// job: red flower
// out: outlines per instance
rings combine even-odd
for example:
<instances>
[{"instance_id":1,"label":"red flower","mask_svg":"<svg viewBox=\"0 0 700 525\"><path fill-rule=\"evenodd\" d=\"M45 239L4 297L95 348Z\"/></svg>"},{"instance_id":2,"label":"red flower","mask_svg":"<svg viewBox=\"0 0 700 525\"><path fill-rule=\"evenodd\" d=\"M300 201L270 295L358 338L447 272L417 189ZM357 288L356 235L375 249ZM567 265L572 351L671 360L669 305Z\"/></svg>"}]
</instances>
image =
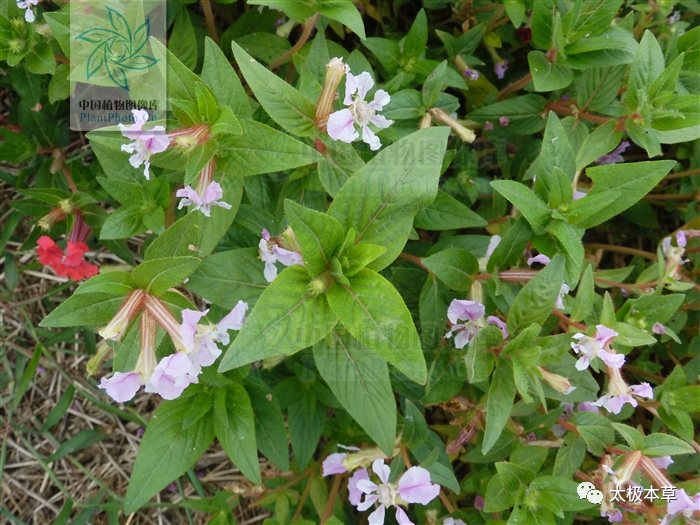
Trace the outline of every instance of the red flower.
<instances>
[{"instance_id":1,"label":"red flower","mask_svg":"<svg viewBox=\"0 0 700 525\"><path fill-rule=\"evenodd\" d=\"M74 243L68 240L67 247L67 253L64 258L64 253L62 249L56 245L54 241L47 236L42 236L37 240L39 261L43 264L52 267L58 276L67 276L76 281L86 277L90 277L95 276L98 272L98 266L86 262L83 258L84 253L89 250L88 246L82 242Z\"/></svg>"}]
</instances>

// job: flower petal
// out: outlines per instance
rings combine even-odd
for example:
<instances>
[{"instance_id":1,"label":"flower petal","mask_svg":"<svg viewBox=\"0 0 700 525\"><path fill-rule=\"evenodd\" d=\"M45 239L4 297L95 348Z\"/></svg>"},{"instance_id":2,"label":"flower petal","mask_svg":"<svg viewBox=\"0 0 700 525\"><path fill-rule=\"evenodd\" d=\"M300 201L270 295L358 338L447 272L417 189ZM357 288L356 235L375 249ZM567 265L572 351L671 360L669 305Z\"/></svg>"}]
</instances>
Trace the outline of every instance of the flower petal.
<instances>
[{"instance_id":1,"label":"flower petal","mask_svg":"<svg viewBox=\"0 0 700 525\"><path fill-rule=\"evenodd\" d=\"M102 378L100 383L99 388L105 390L111 398L118 402L125 402L132 399L141 386L141 379L138 373L134 372L122 373L124 372L115 372L111 378Z\"/></svg>"},{"instance_id":2,"label":"flower petal","mask_svg":"<svg viewBox=\"0 0 700 525\"><path fill-rule=\"evenodd\" d=\"M396 519L399 525L415 525L408 517L403 509L397 506L396 509Z\"/></svg>"},{"instance_id":3,"label":"flower petal","mask_svg":"<svg viewBox=\"0 0 700 525\"><path fill-rule=\"evenodd\" d=\"M390 95L384 90L377 90L374 96L374 100L367 105L368 109L376 111L379 111L383 109L383 107L389 103L391 99Z\"/></svg>"},{"instance_id":4,"label":"flower petal","mask_svg":"<svg viewBox=\"0 0 700 525\"><path fill-rule=\"evenodd\" d=\"M344 109L333 113L329 116L327 126L327 131L330 137L334 140L339 140L347 143L351 143L359 137L359 133L356 132L354 126L354 117L352 113L349 109Z\"/></svg>"},{"instance_id":5,"label":"flower petal","mask_svg":"<svg viewBox=\"0 0 700 525\"><path fill-rule=\"evenodd\" d=\"M194 350L195 344L195 336L197 325L201 319L203 317L207 314L209 310L202 312L189 309L182 309L182 317L183 321L180 327L180 332L185 348L190 351Z\"/></svg>"},{"instance_id":6,"label":"flower petal","mask_svg":"<svg viewBox=\"0 0 700 525\"><path fill-rule=\"evenodd\" d=\"M449 306L447 314L448 318L453 324L457 324L461 320L465 320L474 321L484 317L485 313L485 309L484 305L477 301L454 299Z\"/></svg>"},{"instance_id":7,"label":"flower petal","mask_svg":"<svg viewBox=\"0 0 700 525\"><path fill-rule=\"evenodd\" d=\"M369 72L366 71L355 77L357 84L357 94L358 98L364 101L369 90L374 86L374 82Z\"/></svg>"},{"instance_id":8,"label":"flower petal","mask_svg":"<svg viewBox=\"0 0 700 525\"><path fill-rule=\"evenodd\" d=\"M383 459L378 459L373 462L372 468L376 475L381 479L382 483L387 484L389 479L390 471L389 466L385 464Z\"/></svg>"},{"instance_id":9,"label":"flower petal","mask_svg":"<svg viewBox=\"0 0 700 525\"><path fill-rule=\"evenodd\" d=\"M374 132L372 132L368 126L364 125L362 128L362 140L369 145L371 150L375 151L381 148L381 142Z\"/></svg>"},{"instance_id":10,"label":"flower petal","mask_svg":"<svg viewBox=\"0 0 700 525\"><path fill-rule=\"evenodd\" d=\"M368 525L383 525L384 523L386 510L384 506L379 506L373 513L368 516Z\"/></svg>"},{"instance_id":11,"label":"flower petal","mask_svg":"<svg viewBox=\"0 0 700 525\"><path fill-rule=\"evenodd\" d=\"M247 311L248 307L247 303L241 300L239 300L236 306L218 323L217 328L219 331L234 330L240 330L245 320L245 312Z\"/></svg>"},{"instance_id":12,"label":"flower petal","mask_svg":"<svg viewBox=\"0 0 700 525\"><path fill-rule=\"evenodd\" d=\"M322 462L322 474L324 477L330 475L347 473L347 469L343 465L343 460L347 457L347 453L335 453L330 455Z\"/></svg>"},{"instance_id":13,"label":"flower petal","mask_svg":"<svg viewBox=\"0 0 700 525\"><path fill-rule=\"evenodd\" d=\"M440 494L440 486L436 484L431 483L430 473L422 467L414 466L406 471L399 481L397 492L407 503L418 503L426 505Z\"/></svg>"}]
</instances>

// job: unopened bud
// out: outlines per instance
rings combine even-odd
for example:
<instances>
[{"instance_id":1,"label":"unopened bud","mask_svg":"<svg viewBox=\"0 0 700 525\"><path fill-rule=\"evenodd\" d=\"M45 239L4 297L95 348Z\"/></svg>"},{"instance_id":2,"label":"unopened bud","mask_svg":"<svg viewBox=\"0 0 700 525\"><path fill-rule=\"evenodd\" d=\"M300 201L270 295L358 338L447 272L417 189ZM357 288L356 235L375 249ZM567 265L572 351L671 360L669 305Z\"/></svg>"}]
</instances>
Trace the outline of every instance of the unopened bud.
<instances>
[{"instance_id":1,"label":"unopened bud","mask_svg":"<svg viewBox=\"0 0 700 525\"><path fill-rule=\"evenodd\" d=\"M342 462L342 464L348 471L352 471L358 468L368 466L378 459L387 459L386 455L378 446L373 448L365 449L355 453L349 454L347 456ZM392 457L398 456L400 449L396 446Z\"/></svg>"},{"instance_id":2,"label":"unopened bud","mask_svg":"<svg viewBox=\"0 0 700 525\"><path fill-rule=\"evenodd\" d=\"M421 119L419 123L418 129L424 129L430 127L432 124L432 118L430 114L426 113Z\"/></svg>"},{"instance_id":3,"label":"unopened bud","mask_svg":"<svg viewBox=\"0 0 700 525\"><path fill-rule=\"evenodd\" d=\"M307 291L311 296L315 297L325 292L327 285L325 281L321 278L317 277L310 282L307 287Z\"/></svg>"},{"instance_id":4,"label":"unopened bud","mask_svg":"<svg viewBox=\"0 0 700 525\"><path fill-rule=\"evenodd\" d=\"M635 450L624 457L622 465L615 473L617 478L617 482L621 487L630 481L635 473L640 467L641 462L644 457L641 451Z\"/></svg>"},{"instance_id":5,"label":"unopened bud","mask_svg":"<svg viewBox=\"0 0 700 525\"><path fill-rule=\"evenodd\" d=\"M567 395L574 391L575 387L572 386L567 378L550 372L543 368L538 366L538 370L539 370L544 380L553 388L562 394Z\"/></svg>"},{"instance_id":6,"label":"unopened bud","mask_svg":"<svg viewBox=\"0 0 700 525\"><path fill-rule=\"evenodd\" d=\"M154 319L156 323L162 327L169 335L177 351L188 353L181 335L181 326L170 311L159 299L152 295L148 294L144 294L144 304L146 309Z\"/></svg>"},{"instance_id":7,"label":"unopened bud","mask_svg":"<svg viewBox=\"0 0 700 525\"><path fill-rule=\"evenodd\" d=\"M128 328L130 322L142 308L145 294L144 290L137 289L129 294L117 313L111 320L108 325L98 331L99 335L105 339L119 340Z\"/></svg>"},{"instance_id":8,"label":"unopened bud","mask_svg":"<svg viewBox=\"0 0 700 525\"><path fill-rule=\"evenodd\" d=\"M331 60L327 65L327 70L324 85L316 107L316 117L317 125L321 131L325 131L327 123L336 95L337 89L344 75L349 71L349 67L341 59L336 57Z\"/></svg>"},{"instance_id":9,"label":"unopened bud","mask_svg":"<svg viewBox=\"0 0 700 525\"><path fill-rule=\"evenodd\" d=\"M65 218L67 214L72 212L72 204L70 200L66 199L58 203L59 205L50 210L48 214L41 218L37 223L39 227L45 231L49 231L55 223Z\"/></svg>"},{"instance_id":10,"label":"unopened bud","mask_svg":"<svg viewBox=\"0 0 700 525\"><path fill-rule=\"evenodd\" d=\"M430 108L429 113L433 119L442 124L449 126L455 134L461 138L465 142L471 143L475 140L476 136L473 131L463 126L457 121L440 108Z\"/></svg>"},{"instance_id":11,"label":"unopened bud","mask_svg":"<svg viewBox=\"0 0 700 525\"><path fill-rule=\"evenodd\" d=\"M290 225L285 230L277 239L279 246L287 250L292 251L298 253L303 253L297 239Z\"/></svg>"},{"instance_id":12,"label":"unopened bud","mask_svg":"<svg viewBox=\"0 0 700 525\"><path fill-rule=\"evenodd\" d=\"M19 39L11 39L7 42L10 52L15 54L19 53L23 50L25 46L25 42L23 40Z\"/></svg>"},{"instance_id":13,"label":"unopened bud","mask_svg":"<svg viewBox=\"0 0 700 525\"><path fill-rule=\"evenodd\" d=\"M155 320L148 310L144 310L141 316L140 325L141 348L138 359L134 371L138 373L144 383L147 383L154 371L157 365L156 350L156 324Z\"/></svg>"}]
</instances>

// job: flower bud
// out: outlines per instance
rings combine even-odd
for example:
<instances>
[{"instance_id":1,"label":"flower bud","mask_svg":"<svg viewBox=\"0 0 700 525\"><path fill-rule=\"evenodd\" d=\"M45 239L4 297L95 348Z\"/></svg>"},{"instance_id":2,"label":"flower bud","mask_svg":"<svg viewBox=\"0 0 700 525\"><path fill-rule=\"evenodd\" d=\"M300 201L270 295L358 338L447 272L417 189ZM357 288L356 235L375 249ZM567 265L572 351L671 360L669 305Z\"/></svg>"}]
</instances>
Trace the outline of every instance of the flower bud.
<instances>
[{"instance_id":1,"label":"flower bud","mask_svg":"<svg viewBox=\"0 0 700 525\"><path fill-rule=\"evenodd\" d=\"M40 228L45 231L49 231L54 224L63 219L73 210L71 201L68 198L59 202L57 207L55 207L49 211L49 213L42 217L37 223Z\"/></svg>"},{"instance_id":2,"label":"flower bud","mask_svg":"<svg viewBox=\"0 0 700 525\"><path fill-rule=\"evenodd\" d=\"M335 57L327 65L327 71L324 85L316 107L316 115L317 125L321 131L325 131L327 123L336 95L337 89L343 77L349 70L349 66L343 63L342 59Z\"/></svg>"},{"instance_id":3,"label":"flower bud","mask_svg":"<svg viewBox=\"0 0 700 525\"><path fill-rule=\"evenodd\" d=\"M430 108L429 113L433 119L442 124L449 126L453 131L457 135L465 142L472 143L476 138L475 132L463 126L444 111L438 108Z\"/></svg>"},{"instance_id":4,"label":"flower bud","mask_svg":"<svg viewBox=\"0 0 700 525\"><path fill-rule=\"evenodd\" d=\"M148 294L144 294L144 305L147 310L154 319L156 323L162 327L169 335L175 347L176 351L181 352L188 353L181 335L181 325L174 317L170 311L159 299L152 295Z\"/></svg>"},{"instance_id":5,"label":"flower bud","mask_svg":"<svg viewBox=\"0 0 700 525\"><path fill-rule=\"evenodd\" d=\"M9 49L10 52L16 54L20 53L24 48L25 47L25 43L23 40L19 39L11 39L7 42Z\"/></svg>"},{"instance_id":6,"label":"flower bud","mask_svg":"<svg viewBox=\"0 0 700 525\"><path fill-rule=\"evenodd\" d=\"M98 331L101 337L105 339L119 340L126 331L130 322L142 308L145 294L144 290L137 289L129 294L117 313L111 320L108 325Z\"/></svg>"},{"instance_id":7,"label":"flower bud","mask_svg":"<svg viewBox=\"0 0 700 525\"><path fill-rule=\"evenodd\" d=\"M146 384L154 372L157 364L156 349L156 321L147 309L141 314L140 325L141 347L139 355L134 371L140 375L142 383Z\"/></svg>"},{"instance_id":8,"label":"flower bud","mask_svg":"<svg viewBox=\"0 0 700 525\"><path fill-rule=\"evenodd\" d=\"M574 391L576 387L572 386L567 378L550 372L543 368L538 366L538 370L539 370L541 374L543 379L553 388L562 394L567 395Z\"/></svg>"},{"instance_id":9,"label":"flower bud","mask_svg":"<svg viewBox=\"0 0 700 525\"><path fill-rule=\"evenodd\" d=\"M325 292L327 288L327 284L322 278L316 277L309 283L306 290L310 294L315 297Z\"/></svg>"},{"instance_id":10,"label":"flower bud","mask_svg":"<svg viewBox=\"0 0 700 525\"><path fill-rule=\"evenodd\" d=\"M300 254L302 251L297 239L290 225L277 239L279 246L287 250L295 252Z\"/></svg>"},{"instance_id":11,"label":"flower bud","mask_svg":"<svg viewBox=\"0 0 700 525\"><path fill-rule=\"evenodd\" d=\"M342 462L343 465L349 472L361 467L366 467L372 464L376 459L387 459L387 456L377 447L365 449L355 453L349 454ZM397 456L400 451L398 447L395 447L393 453L393 457Z\"/></svg>"}]
</instances>

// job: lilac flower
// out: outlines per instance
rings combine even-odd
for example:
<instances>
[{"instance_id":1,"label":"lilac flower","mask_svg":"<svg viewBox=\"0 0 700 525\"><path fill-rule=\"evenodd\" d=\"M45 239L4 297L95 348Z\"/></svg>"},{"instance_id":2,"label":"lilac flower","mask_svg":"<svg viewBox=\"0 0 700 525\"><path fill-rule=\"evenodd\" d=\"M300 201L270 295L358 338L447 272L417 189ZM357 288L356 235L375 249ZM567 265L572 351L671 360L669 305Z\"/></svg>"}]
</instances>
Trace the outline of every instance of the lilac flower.
<instances>
[{"instance_id":1,"label":"lilac flower","mask_svg":"<svg viewBox=\"0 0 700 525\"><path fill-rule=\"evenodd\" d=\"M527 263L530 267L535 262L540 264L545 265L549 264L552 260L547 256L543 254L539 254L535 256L528 258Z\"/></svg>"},{"instance_id":2,"label":"lilac flower","mask_svg":"<svg viewBox=\"0 0 700 525\"><path fill-rule=\"evenodd\" d=\"M577 407L577 410L580 412L584 411L589 412L599 413L599 408L593 404L589 402L580 402Z\"/></svg>"},{"instance_id":3,"label":"lilac flower","mask_svg":"<svg viewBox=\"0 0 700 525\"><path fill-rule=\"evenodd\" d=\"M653 390L649 383L644 382L639 385L631 385L630 388L633 394L641 397L645 397L649 399L653 399Z\"/></svg>"},{"instance_id":4,"label":"lilac flower","mask_svg":"<svg viewBox=\"0 0 700 525\"><path fill-rule=\"evenodd\" d=\"M144 176L149 180L150 155L162 152L166 150L170 143L170 138L166 135L164 126L156 126L150 130L142 130L143 125L148 121L148 112L144 110L138 110L134 109L132 112L134 116L134 124L128 127L119 123L122 135L132 140L132 144L125 144L121 146L121 150L133 154L128 161L134 168L138 168L144 163Z\"/></svg>"},{"instance_id":5,"label":"lilac flower","mask_svg":"<svg viewBox=\"0 0 700 525\"><path fill-rule=\"evenodd\" d=\"M368 517L369 523L373 525L383 525L386 509L392 506L396 508L396 519L400 525L414 525L410 520L403 509L397 504L410 503L417 503L426 505L440 494L440 486L431 482L430 473L422 467L414 466L404 473L397 485L388 483L390 468L384 464L384 460L378 459L373 464L372 469L382 482L380 486L369 480L361 480L357 482L357 488L365 494L365 499L356 507L361 511L367 510L377 502L380 506Z\"/></svg>"},{"instance_id":6,"label":"lilac flower","mask_svg":"<svg viewBox=\"0 0 700 525\"><path fill-rule=\"evenodd\" d=\"M476 81L480 78L480 73L478 71L467 68L463 73L463 75L472 81Z\"/></svg>"},{"instance_id":7,"label":"lilac flower","mask_svg":"<svg viewBox=\"0 0 700 525\"><path fill-rule=\"evenodd\" d=\"M666 329L662 324L658 322L654 324L652 328L652 332L659 335L662 335L667 333Z\"/></svg>"},{"instance_id":8,"label":"lilac flower","mask_svg":"<svg viewBox=\"0 0 700 525\"><path fill-rule=\"evenodd\" d=\"M231 205L220 200L223 196L223 192L221 186L216 182L211 182L206 188L203 195L201 196L189 186L177 191L176 196L182 199L178 205L178 209L195 204L195 210L200 210L206 217L210 217L211 213L211 205L219 206L225 209L231 209Z\"/></svg>"},{"instance_id":9,"label":"lilac flower","mask_svg":"<svg viewBox=\"0 0 700 525\"><path fill-rule=\"evenodd\" d=\"M607 517L609 522L612 523L619 522L623 520L623 516L620 510L618 509L617 509L613 511L612 510L604 511L606 512L601 511L601 516L603 517Z\"/></svg>"},{"instance_id":10,"label":"lilac flower","mask_svg":"<svg viewBox=\"0 0 700 525\"><path fill-rule=\"evenodd\" d=\"M25 9L25 21L31 23L35 21L35 15L31 7L39 4L39 0L17 0L16 4L19 9Z\"/></svg>"},{"instance_id":11,"label":"lilac flower","mask_svg":"<svg viewBox=\"0 0 700 525\"><path fill-rule=\"evenodd\" d=\"M620 145L610 153L602 156L596 160L596 163L600 165L613 164L620 163L624 163L624 159L621 154L631 145L628 141L624 141L619 144Z\"/></svg>"},{"instance_id":12,"label":"lilac flower","mask_svg":"<svg viewBox=\"0 0 700 525\"><path fill-rule=\"evenodd\" d=\"M348 485L349 497L349 501L352 505L356 507L360 505L363 493L357 486L358 482L365 480L369 480L369 474L366 468L362 468L354 472L349 480Z\"/></svg>"},{"instance_id":13,"label":"lilac flower","mask_svg":"<svg viewBox=\"0 0 700 525\"><path fill-rule=\"evenodd\" d=\"M570 292L570 288L566 283L562 283L557 299L555 303L555 307L560 310L566 309L563 301L563 297Z\"/></svg>"},{"instance_id":14,"label":"lilac flower","mask_svg":"<svg viewBox=\"0 0 700 525\"><path fill-rule=\"evenodd\" d=\"M697 494L690 498L684 489L680 488L676 490L676 499L671 499L668 503L667 510L668 514L664 518L660 525L665 525L670 524L676 514L681 514L689 519L694 512L700 511L700 493Z\"/></svg>"},{"instance_id":15,"label":"lilac flower","mask_svg":"<svg viewBox=\"0 0 700 525\"><path fill-rule=\"evenodd\" d=\"M228 345L230 340L227 330L240 330L245 320L245 313L248 308L247 302L238 301L237 305L215 326L211 324L198 324L199 320L208 314L209 310L203 312L187 309L182 310L183 321L180 327L180 331L185 348L189 353L190 359L197 370L197 374L201 372L201 366L211 366L223 351L215 343Z\"/></svg>"},{"instance_id":16,"label":"lilac flower","mask_svg":"<svg viewBox=\"0 0 700 525\"><path fill-rule=\"evenodd\" d=\"M375 85L369 73L366 71L356 76L348 72L345 84L345 98L343 102L348 108L330 114L328 118L328 134L334 140L339 140L349 143L358 138L359 134L355 129L356 123L362 130L362 140L367 143L372 151L378 150L382 145L378 138L368 126L370 122L381 129L390 127L394 121L376 114L392 100L389 94L382 89L376 91L373 102L365 102L366 93Z\"/></svg>"},{"instance_id":17,"label":"lilac flower","mask_svg":"<svg viewBox=\"0 0 700 525\"><path fill-rule=\"evenodd\" d=\"M486 121L484 124L483 128L485 131L489 131L493 130L493 123L490 121Z\"/></svg>"},{"instance_id":18,"label":"lilac flower","mask_svg":"<svg viewBox=\"0 0 700 525\"><path fill-rule=\"evenodd\" d=\"M139 374L135 372L130 372L126 373L120 372L114 372L113 376L109 378L103 377L98 388L105 390L108 395L117 402L125 402L132 399L141 386L141 379Z\"/></svg>"},{"instance_id":19,"label":"lilac flower","mask_svg":"<svg viewBox=\"0 0 700 525\"><path fill-rule=\"evenodd\" d=\"M609 357L617 355L603 350L618 333L611 329L602 325L596 325L597 330L595 338L590 337L580 333L574 334L572 337L580 342L570 344L576 354L582 354L582 356L576 363L576 368L581 371L587 369L591 359L595 357L600 357L607 365L610 361L609 367L619 368L616 363L624 364L624 355L622 359L615 357ZM600 353L601 351L605 353L601 357Z\"/></svg>"},{"instance_id":20,"label":"lilac flower","mask_svg":"<svg viewBox=\"0 0 700 525\"><path fill-rule=\"evenodd\" d=\"M447 317L453 325L450 330L444 337L450 339L453 333L457 332L455 339L455 347L461 349L469 343L487 323L497 325L501 330L504 339L508 337L508 333L506 325L498 318L494 316L490 316L484 321L485 309L484 305L476 301L454 299L448 308ZM463 323L459 323L460 320L467 322Z\"/></svg>"},{"instance_id":21,"label":"lilac flower","mask_svg":"<svg viewBox=\"0 0 700 525\"><path fill-rule=\"evenodd\" d=\"M571 99L571 98L570 94L566 93L561 96L561 101L567 101Z\"/></svg>"},{"instance_id":22,"label":"lilac flower","mask_svg":"<svg viewBox=\"0 0 700 525\"><path fill-rule=\"evenodd\" d=\"M261 260L265 263L264 276L268 282L272 282L277 277L277 268L274 263L279 262L286 266L297 265L303 265L303 261L302 257L299 253L282 248L275 242L270 241L270 234L265 228L262 232L262 238L259 244L259 249Z\"/></svg>"},{"instance_id":23,"label":"lilac flower","mask_svg":"<svg viewBox=\"0 0 700 525\"><path fill-rule=\"evenodd\" d=\"M573 200L575 201L585 197L587 194L587 193L579 191L574 191L573 194Z\"/></svg>"},{"instance_id":24,"label":"lilac flower","mask_svg":"<svg viewBox=\"0 0 700 525\"><path fill-rule=\"evenodd\" d=\"M505 127L509 125L510 119L506 116L503 116L499 117L499 124L501 127Z\"/></svg>"},{"instance_id":25,"label":"lilac flower","mask_svg":"<svg viewBox=\"0 0 700 525\"><path fill-rule=\"evenodd\" d=\"M621 375L619 369L615 368L608 368L609 379L608 388L608 393L600 398L593 404L599 407L603 407L613 414L619 414L624 404L628 403L635 407L639 406L637 402L632 396L632 394L650 399L653 399L653 390L648 383L643 383L639 385L628 386Z\"/></svg>"},{"instance_id":26,"label":"lilac flower","mask_svg":"<svg viewBox=\"0 0 700 525\"><path fill-rule=\"evenodd\" d=\"M687 239L686 232L683 230L679 230L676 234L676 238L677 244L679 247L684 248L687 246Z\"/></svg>"},{"instance_id":27,"label":"lilac flower","mask_svg":"<svg viewBox=\"0 0 700 525\"><path fill-rule=\"evenodd\" d=\"M681 12L677 10L674 10L668 18L668 25L672 25L678 22L681 18Z\"/></svg>"},{"instance_id":28,"label":"lilac flower","mask_svg":"<svg viewBox=\"0 0 700 525\"><path fill-rule=\"evenodd\" d=\"M654 464L658 467L663 469L667 469L670 465L674 463L674 460L669 456L666 456L658 458L653 458L651 459Z\"/></svg>"},{"instance_id":29,"label":"lilac flower","mask_svg":"<svg viewBox=\"0 0 700 525\"><path fill-rule=\"evenodd\" d=\"M146 385L145 392L157 392L162 397L167 400L171 400L179 397L187 386L193 383L198 383L198 372L195 366L186 353L182 352L177 352L164 358L159 362L149 380L149 384Z\"/></svg>"},{"instance_id":30,"label":"lilac flower","mask_svg":"<svg viewBox=\"0 0 700 525\"><path fill-rule=\"evenodd\" d=\"M505 73L508 68L509 63L508 59L503 61L494 63L494 71L497 76L498 79L501 80L504 78Z\"/></svg>"},{"instance_id":31,"label":"lilac flower","mask_svg":"<svg viewBox=\"0 0 700 525\"><path fill-rule=\"evenodd\" d=\"M477 495L475 498L474 504L474 508L478 510L482 510L483 512L485 505L485 500L482 495Z\"/></svg>"},{"instance_id":32,"label":"lilac flower","mask_svg":"<svg viewBox=\"0 0 700 525\"><path fill-rule=\"evenodd\" d=\"M323 477L335 474L342 474L348 471L343 465L343 460L347 457L347 453L335 453L330 455L322 462L322 473Z\"/></svg>"}]
</instances>

